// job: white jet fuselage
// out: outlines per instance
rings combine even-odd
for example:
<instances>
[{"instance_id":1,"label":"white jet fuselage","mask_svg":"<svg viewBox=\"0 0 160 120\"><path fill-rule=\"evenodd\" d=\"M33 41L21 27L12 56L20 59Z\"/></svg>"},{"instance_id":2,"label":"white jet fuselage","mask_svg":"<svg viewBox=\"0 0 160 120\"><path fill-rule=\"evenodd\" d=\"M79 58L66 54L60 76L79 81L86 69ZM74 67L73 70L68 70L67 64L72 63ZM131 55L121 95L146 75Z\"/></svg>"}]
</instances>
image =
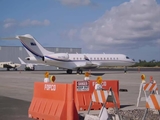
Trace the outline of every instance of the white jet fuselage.
<instances>
[{"instance_id":1,"label":"white jet fuselage","mask_svg":"<svg viewBox=\"0 0 160 120\"><path fill-rule=\"evenodd\" d=\"M134 60L130 59L125 55L121 54L72 54L62 53L64 54L58 53L53 53L55 54L46 55L44 56L44 60L43 62L41 58L37 59L38 61L52 66L56 66L62 68L68 69L85 68L95 68L100 67L117 66L130 66L135 64Z\"/></svg>"}]
</instances>

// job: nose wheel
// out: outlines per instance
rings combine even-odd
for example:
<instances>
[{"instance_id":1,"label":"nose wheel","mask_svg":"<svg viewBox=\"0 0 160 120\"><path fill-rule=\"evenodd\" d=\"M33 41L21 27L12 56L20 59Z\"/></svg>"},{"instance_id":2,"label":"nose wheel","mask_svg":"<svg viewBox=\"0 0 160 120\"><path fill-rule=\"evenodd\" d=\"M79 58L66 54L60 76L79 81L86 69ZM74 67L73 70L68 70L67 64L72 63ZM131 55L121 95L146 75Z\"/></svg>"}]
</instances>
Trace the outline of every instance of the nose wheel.
<instances>
[{"instance_id":1,"label":"nose wheel","mask_svg":"<svg viewBox=\"0 0 160 120\"><path fill-rule=\"evenodd\" d=\"M124 73L127 73L127 66L125 66L124 69Z\"/></svg>"},{"instance_id":2,"label":"nose wheel","mask_svg":"<svg viewBox=\"0 0 160 120\"><path fill-rule=\"evenodd\" d=\"M82 74L83 72L79 67L77 70L77 74Z\"/></svg>"}]
</instances>

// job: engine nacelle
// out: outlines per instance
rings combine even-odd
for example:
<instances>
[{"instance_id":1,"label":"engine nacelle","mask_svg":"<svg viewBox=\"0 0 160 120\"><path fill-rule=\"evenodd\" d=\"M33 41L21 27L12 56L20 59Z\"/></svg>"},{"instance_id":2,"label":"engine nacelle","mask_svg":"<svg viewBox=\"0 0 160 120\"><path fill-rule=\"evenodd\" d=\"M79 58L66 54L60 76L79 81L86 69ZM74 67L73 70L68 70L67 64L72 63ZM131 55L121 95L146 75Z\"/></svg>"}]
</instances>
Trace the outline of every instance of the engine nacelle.
<instances>
[{"instance_id":1,"label":"engine nacelle","mask_svg":"<svg viewBox=\"0 0 160 120\"><path fill-rule=\"evenodd\" d=\"M34 58L36 57L27 57L24 59L31 61L38 61Z\"/></svg>"}]
</instances>

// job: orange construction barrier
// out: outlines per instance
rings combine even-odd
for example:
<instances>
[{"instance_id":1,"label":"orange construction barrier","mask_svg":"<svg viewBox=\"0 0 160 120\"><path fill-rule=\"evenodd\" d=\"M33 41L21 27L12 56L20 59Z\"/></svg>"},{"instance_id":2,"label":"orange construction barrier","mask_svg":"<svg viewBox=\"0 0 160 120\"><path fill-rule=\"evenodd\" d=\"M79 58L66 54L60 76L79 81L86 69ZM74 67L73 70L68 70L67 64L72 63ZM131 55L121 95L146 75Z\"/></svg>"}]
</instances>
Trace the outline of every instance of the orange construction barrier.
<instances>
[{"instance_id":1,"label":"orange construction barrier","mask_svg":"<svg viewBox=\"0 0 160 120\"><path fill-rule=\"evenodd\" d=\"M109 116L107 111L106 108L106 103L107 101L111 102L111 100L114 104L114 108L116 109L116 113L118 113L119 119L122 120L122 118L121 118L118 110L117 105L115 98L114 93L112 90L112 88L108 89L110 90L95 90L93 91L91 100L88 110L88 115L90 111L90 109L91 107L94 102L102 103L100 104L103 105L101 108L99 115L98 114L99 120L108 120Z\"/></svg>"},{"instance_id":2,"label":"orange construction barrier","mask_svg":"<svg viewBox=\"0 0 160 120\"><path fill-rule=\"evenodd\" d=\"M28 113L29 117L30 118L42 120L79 120L77 109L76 109L73 97L73 84L66 84L54 83L50 83L36 82L34 85L34 92L32 101L30 105Z\"/></svg>"},{"instance_id":3,"label":"orange construction barrier","mask_svg":"<svg viewBox=\"0 0 160 120\"><path fill-rule=\"evenodd\" d=\"M146 109L143 117L142 120L145 120L146 116L148 112L148 109L153 109L158 110L159 114L159 119L160 117L160 95L155 94L151 94L151 96L150 94L146 100Z\"/></svg>"},{"instance_id":4,"label":"orange construction barrier","mask_svg":"<svg viewBox=\"0 0 160 120\"><path fill-rule=\"evenodd\" d=\"M91 96L95 88L94 87L96 83L96 80L91 80L87 81L73 81L74 87L74 96L76 107L78 111L84 111L88 109L91 99ZM119 91L119 81L117 80L103 80L102 85L103 89L109 90L108 89L111 87L114 93L116 101L118 108L120 108ZM100 110L101 108L102 107L100 103L93 103L91 109L92 110ZM107 108L111 107L115 107L114 106L113 102L106 102L106 106Z\"/></svg>"}]
</instances>

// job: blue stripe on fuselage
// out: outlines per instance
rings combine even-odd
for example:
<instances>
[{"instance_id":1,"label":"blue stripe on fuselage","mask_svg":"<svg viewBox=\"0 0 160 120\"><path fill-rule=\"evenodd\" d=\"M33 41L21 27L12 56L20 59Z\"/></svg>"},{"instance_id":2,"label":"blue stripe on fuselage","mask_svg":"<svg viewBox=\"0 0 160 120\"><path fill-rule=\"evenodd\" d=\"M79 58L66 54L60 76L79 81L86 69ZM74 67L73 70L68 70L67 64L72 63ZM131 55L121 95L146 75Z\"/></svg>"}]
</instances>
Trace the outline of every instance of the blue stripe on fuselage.
<instances>
[{"instance_id":1,"label":"blue stripe on fuselage","mask_svg":"<svg viewBox=\"0 0 160 120\"><path fill-rule=\"evenodd\" d=\"M61 62L85 62L85 61L88 61L88 60L62 60L62 59L53 58L53 57L45 56L47 58L51 59L51 60L55 60L55 61L61 61ZM95 61L102 62L102 61L117 61L117 60L92 60L91 62L95 62ZM129 62L129 63L133 63L132 61L118 60L118 61ZM90 60L89 60L90 61Z\"/></svg>"},{"instance_id":2,"label":"blue stripe on fuselage","mask_svg":"<svg viewBox=\"0 0 160 120\"><path fill-rule=\"evenodd\" d=\"M51 57L47 56L44 57L51 59L52 60L54 60L64 62L74 62L71 60L64 60Z\"/></svg>"}]
</instances>

